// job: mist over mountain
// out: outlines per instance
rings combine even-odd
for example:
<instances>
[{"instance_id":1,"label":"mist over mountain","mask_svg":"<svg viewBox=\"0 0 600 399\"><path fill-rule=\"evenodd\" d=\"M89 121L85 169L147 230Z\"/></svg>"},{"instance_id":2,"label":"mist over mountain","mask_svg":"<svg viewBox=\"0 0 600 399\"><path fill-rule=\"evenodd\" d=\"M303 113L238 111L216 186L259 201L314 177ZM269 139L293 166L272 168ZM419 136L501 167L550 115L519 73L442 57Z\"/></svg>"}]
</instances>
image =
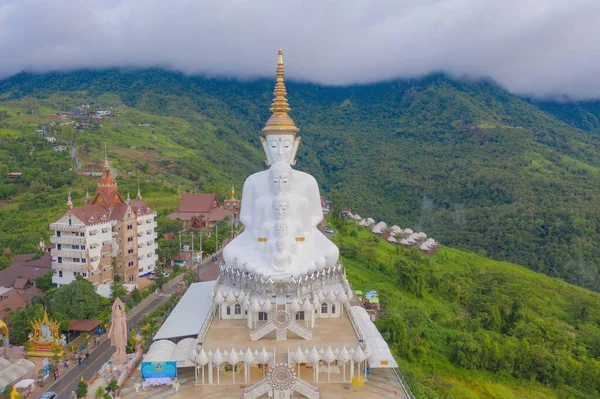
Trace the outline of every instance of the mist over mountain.
<instances>
[{"instance_id":1,"label":"mist over mountain","mask_svg":"<svg viewBox=\"0 0 600 399\"><path fill-rule=\"evenodd\" d=\"M600 97L600 81L596 75L600 65L600 50L597 38L600 34L597 16L600 12L600 3L593 0L555 1L421 0L372 2L367 0L352 1L304 2L264 0L225 2L184 0L175 2L132 0L94 0L81 3L71 0L41 1L0 0L0 79L23 71L42 72L85 68L128 67L159 67L191 74L227 77L248 78L272 76L277 47L284 47L288 78L329 85L377 82L401 77L405 78L418 77L439 71L458 77L478 78L490 77L513 93L542 97L566 95L574 99Z\"/></svg>"},{"instance_id":2,"label":"mist over mountain","mask_svg":"<svg viewBox=\"0 0 600 399\"><path fill-rule=\"evenodd\" d=\"M361 215L427 232L445 245L476 251L498 260L510 261L585 287L600 290L599 266L600 252L600 160L600 137L595 130L575 127L586 120L561 116L562 104L530 103L489 82L468 82L437 74L423 78L337 88L289 81L287 85L292 116L300 128L301 143L298 167L314 175L326 196L339 191L348 207ZM115 70L44 74L20 74L0 82L0 102L26 114L6 118L4 122L27 120L27 113L54 112L71 109L82 103L114 104L122 102L132 109L124 120L106 121L97 132L77 134L75 140L87 156L102 154L105 141L122 157L118 164L125 170L141 170L163 179L225 194L233 182L239 189L247 173L265 168L259 140L260 131L269 115L273 82L267 79L248 81L200 78L156 69L122 72ZM154 137L134 126L151 122Z\"/></svg>"}]
</instances>

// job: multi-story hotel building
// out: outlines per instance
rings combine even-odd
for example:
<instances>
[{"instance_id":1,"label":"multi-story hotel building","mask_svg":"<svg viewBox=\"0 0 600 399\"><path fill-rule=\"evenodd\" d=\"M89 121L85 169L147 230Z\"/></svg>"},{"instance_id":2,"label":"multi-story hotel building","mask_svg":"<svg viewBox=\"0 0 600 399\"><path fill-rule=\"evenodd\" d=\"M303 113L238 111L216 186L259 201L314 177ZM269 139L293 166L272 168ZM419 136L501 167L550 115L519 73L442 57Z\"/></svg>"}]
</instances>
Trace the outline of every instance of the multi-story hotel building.
<instances>
[{"instance_id":1,"label":"multi-story hotel building","mask_svg":"<svg viewBox=\"0 0 600 399\"><path fill-rule=\"evenodd\" d=\"M60 286L72 282L78 274L95 284L111 283L118 275L124 283L135 284L139 276L147 275L153 271L157 260L156 225L156 214L143 202L139 188L136 199L132 200L128 197L124 200L118 191L118 186L110 170L107 157L105 159L104 170L93 199L86 192L86 205L74 208L70 195L67 202L67 209L49 229L56 231L51 240L56 246L52 251L53 282Z\"/></svg>"}]
</instances>

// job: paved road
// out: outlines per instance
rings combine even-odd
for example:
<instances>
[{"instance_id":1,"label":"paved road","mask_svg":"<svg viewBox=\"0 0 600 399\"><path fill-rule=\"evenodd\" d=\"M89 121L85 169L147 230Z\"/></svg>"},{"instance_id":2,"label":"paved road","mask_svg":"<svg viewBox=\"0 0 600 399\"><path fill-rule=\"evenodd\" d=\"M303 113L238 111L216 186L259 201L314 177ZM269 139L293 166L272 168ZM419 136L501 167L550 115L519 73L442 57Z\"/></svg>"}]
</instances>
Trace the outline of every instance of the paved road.
<instances>
[{"instance_id":1,"label":"paved road","mask_svg":"<svg viewBox=\"0 0 600 399\"><path fill-rule=\"evenodd\" d=\"M115 350L110 344L110 340L106 340L101 344L94 348L89 357L87 362L78 367L73 368L57 382L46 389L46 391L53 391L57 393L57 399L68 399L72 391L76 391L77 385L82 375L87 382L91 379L95 372L99 370L110 358ZM150 312L168 300L171 295L158 295L154 300L147 304L145 308L132 318L127 321L129 326L132 322L137 324L140 318L145 314ZM213 265L212 261L200 266L201 273L205 269ZM166 294L171 294L175 292L177 284L165 291Z\"/></svg>"}]
</instances>

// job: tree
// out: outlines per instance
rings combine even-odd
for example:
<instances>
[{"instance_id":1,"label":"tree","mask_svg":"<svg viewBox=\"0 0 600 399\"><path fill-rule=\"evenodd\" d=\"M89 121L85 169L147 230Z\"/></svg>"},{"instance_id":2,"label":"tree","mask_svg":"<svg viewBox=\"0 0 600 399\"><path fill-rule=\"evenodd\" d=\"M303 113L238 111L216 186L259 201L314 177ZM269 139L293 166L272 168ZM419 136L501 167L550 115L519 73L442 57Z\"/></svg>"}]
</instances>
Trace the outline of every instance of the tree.
<instances>
[{"instance_id":1,"label":"tree","mask_svg":"<svg viewBox=\"0 0 600 399\"><path fill-rule=\"evenodd\" d=\"M94 318L98 316L102 309L103 298L95 292L92 283L77 275L75 280L69 284L64 285L56 289L52 294L49 302L52 313L59 313L70 319L83 319Z\"/></svg>"},{"instance_id":2,"label":"tree","mask_svg":"<svg viewBox=\"0 0 600 399\"><path fill-rule=\"evenodd\" d=\"M55 286L57 285L52 282L52 275L53 275L52 271L48 271L48 272L41 276L36 279L36 285L41 291L46 292L53 288L57 287Z\"/></svg>"},{"instance_id":3,"label":"tree","mask_svg":"<svg viewBox=\"0 0 600 399\"><path fill-rule=\"evenodd\" d=\"M78 383L77 389L76 390L77 396L78 398L82 398L86 397L88 390L88 386L84 379L83 380L83 376Z\"/></svg>"},{"instance_id":4,"label":"tree","mask_svg":"<svg viewBox=\"0 0 600 399\"><path fill-rule=\"evenodd\" d=\"M2 270L10 266L12 266L11 265L13 261L13 255L9 253L1 255L0 258L0 270Z\"/></svg>"},{"instance_id":5,"label":"tree","mask_svg":"<svg viewBox=\"0 0 600 399\"><path fill-rule=\"evenodd\" d=\"M38 304L36 305L32 305L25 309L14 310L9 312L7 325L9 326L10 339L11 343L19 345L24 344L28 339L28 334L32 332L31 321L41 319L43 316L44 309L42 305Z\"/></svg>"},{"instance_id":6,"label":"tree","mask_svg":"<svg viewBox=\"0 0 600 399\"><path fill-rule=\"evenodd\" d=\"M151 278L155 283L159 289L163 289L162 288L166 280L164 274L165 274L164 269L164 268L159 262L155 267L154 271L151 277Z\"/></svg>"},{"instance_id":7,"label":"tree","mask_svg":"<svg viewBox=\"0 0 600 399\"><path fill-rule=\"evenodd\" d=\"M115 276L113 283L111 285L111 300L113 301L117 298L119 298L125 303L127 295L128 295L128 291L124 284L122 282L119 276Z\"/></svg>"},{"instance_id":8,"label":"tree","mask_svg":"<svg viewBox=\"0 0 600 399\"><path fill-rule=\"evenodd\" d=\"M132 291L132 299L134 303L135 304L139 304L143 299L141 292L136 288Z\"/></svg>"},{"instance_id":9,"label":"tree","mask_svg":"<svg viewBox=\"0 0 600 399\"><path fill-rule=\"evenodd\" d=\"M109 392L115 393L120 389L120 385L119 387L117 380L114 379L110 381L106 388L106 391Z\"/></svg>"},{"instance_id":10,"label":"tree","mask_svg":"<svg viewBox=\"0 0 600 399\"><path fill-rule=\"evenodd\" d=\"M183 279L188 287L193 283L197 281L197 277L198 277L196 272L190 270L184 275Z\"/></svg>"},{"instance_id":11,"label":"tree","mask_svg":"<svg viewBox=\"0 0 600 399\"><path fill-rule=\"evenodd\" d=\"M172 240L160 239L158 245L158 252L161 263L165 263L169 261L174 257L178 255L180 251L179 242L176 240Z\"/></svg>"}]
</instances>

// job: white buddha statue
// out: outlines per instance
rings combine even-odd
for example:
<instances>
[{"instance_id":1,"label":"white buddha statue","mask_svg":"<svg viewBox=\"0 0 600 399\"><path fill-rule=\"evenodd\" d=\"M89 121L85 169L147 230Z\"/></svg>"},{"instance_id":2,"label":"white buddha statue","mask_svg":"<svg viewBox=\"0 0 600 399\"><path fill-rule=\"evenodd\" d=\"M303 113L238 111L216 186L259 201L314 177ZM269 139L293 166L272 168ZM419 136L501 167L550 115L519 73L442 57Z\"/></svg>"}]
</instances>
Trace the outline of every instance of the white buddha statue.
<instances>
[{"instance_id":1,"label":"white buddha statue","mask_svg":"<svg viewBox=\"0 0 600 399\"><path fill-rule=\"evenodd\" d=\"M296 134L298 130L288 113L290 109L287 102L285 86L283 82L283 64L280 50L271 116L263 130L267 139L261 139L270 169L256 173L248 177L244 184L240 214L240 219L246 230L225 247L224 259L227 266L256 274L272 275L303 274L333 266L338 260L339 252L336 246L316 228L323 219L322 210L317 182L311 175L292 169L300 141Z\"/></svg>"}]
</instances>

